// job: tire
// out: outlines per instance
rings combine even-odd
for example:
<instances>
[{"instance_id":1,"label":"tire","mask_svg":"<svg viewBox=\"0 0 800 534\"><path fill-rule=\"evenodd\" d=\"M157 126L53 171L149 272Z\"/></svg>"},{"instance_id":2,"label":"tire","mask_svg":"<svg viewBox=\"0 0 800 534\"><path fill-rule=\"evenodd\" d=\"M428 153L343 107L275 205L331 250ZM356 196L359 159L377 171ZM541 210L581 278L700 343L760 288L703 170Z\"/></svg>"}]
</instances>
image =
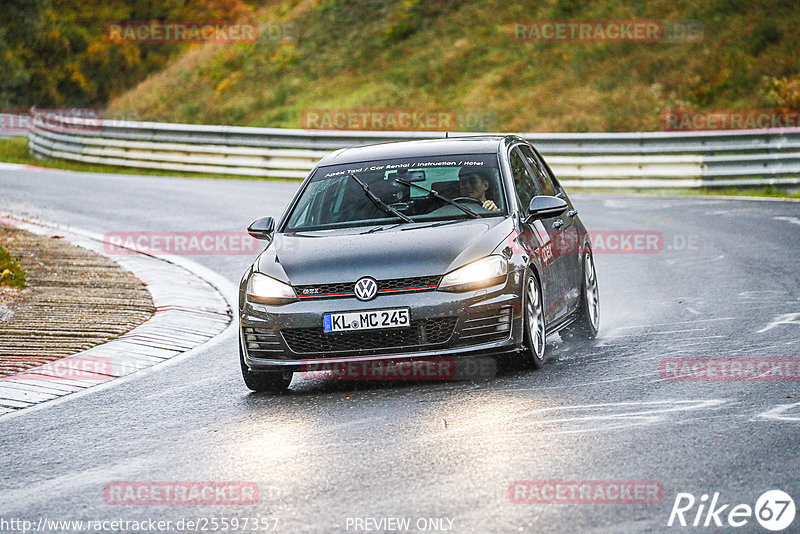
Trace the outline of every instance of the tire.
<instances>
[{"instance_id":1,"label":"tire","mask_svg":"<svg viewBox=\"0 0 800 534\"><path fill-rule=\"evenodd\" d=\"M532 273L525 282L524 295L524 344L525 362L534 369L540 369L545 361L546 341L546 329L544 320L543 303L541 287L536 276Z\"/></svg>"},{"instance_id":2,"label":"tire","mask_svg":"<svg viewBox=\"0 0 800 534\"><path fill-rule=\"evenodd\" d=\"M254 392L263 392L280 393L286 391L292 380L292 372L287 373L279 371L267 372L256 372L249 370L244 360L242 350L240 345L239 350L241 370L244 381L247 387Z\"/></svg>"},{"instance_id":3,"label":"tire","mask_svg":"<svg viewBox=\"0 0 800 534\"><path fill-rule=\"evenodd\" d=\"M575 321L561 331L561 335L564 340L592 340L596 338L599 327L599 293L596 272L591 251L587 249L584 256L581 295L581 300Z\"/></svg>"}]
</instances>

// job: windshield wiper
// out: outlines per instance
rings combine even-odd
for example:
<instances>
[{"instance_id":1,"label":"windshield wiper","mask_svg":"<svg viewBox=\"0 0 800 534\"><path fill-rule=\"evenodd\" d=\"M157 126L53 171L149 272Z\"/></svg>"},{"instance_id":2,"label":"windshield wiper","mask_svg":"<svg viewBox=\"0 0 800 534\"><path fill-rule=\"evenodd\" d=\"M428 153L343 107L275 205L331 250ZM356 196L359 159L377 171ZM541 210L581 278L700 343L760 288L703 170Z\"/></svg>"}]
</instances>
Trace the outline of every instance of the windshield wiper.
<instances>
[{"instance_id":1,"label":"windshield wiper","mask_svg":"<svg viewBox=\"0 0 800 534\"><path fill-rule=\"evenodd\" d=\"M414 183L398 178L394 178L395 182L399 183L408 187L414 187L428 193L432 196L446 203L454 206L474 218L482 218L481 216L470 209L454 201L443 196L434 190L426 188Z\"/></svg>"},{"instance_id":2,"label":"windshield wiper","mask_svg":"<svg viewBox=\"0 0 800 534\"><path fill-rule=\"evenodd\" d=\"M390 226L380 225L374 227L364 232L361 232L361 235L374 233L377 232L385 230L388 228L394 228L401 225L403 223L398 223Z\"/></svg>"},{"instance_id":3,"label":"windshield wiper","mask_svg":"<svg viewBox=\"0 0 800 534\"><path fill-rule=\"evenodd\" d=\"M348 173L347 175L357 182L364 191L366 195L377 207L383 211L394 215L407 223L413 223L414 220L383 202L380 198L370 191L370 187L352 173Z\"/></svg>"}]
</instances>

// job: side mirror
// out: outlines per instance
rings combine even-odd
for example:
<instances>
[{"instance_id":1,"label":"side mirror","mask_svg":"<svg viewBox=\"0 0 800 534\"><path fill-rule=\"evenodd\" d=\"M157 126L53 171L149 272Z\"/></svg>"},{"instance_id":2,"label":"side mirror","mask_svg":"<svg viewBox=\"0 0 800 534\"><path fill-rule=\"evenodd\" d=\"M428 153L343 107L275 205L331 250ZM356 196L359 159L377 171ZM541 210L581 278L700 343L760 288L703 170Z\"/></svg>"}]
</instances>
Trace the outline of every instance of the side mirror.
<instances>
[{"instance_id":1,"label":"side mirror","mask_svg":"<svg viewBox=\"0 0 800 534\"><path fill-rule=\"evenodd\" d=\"M564 213L568 208L568 204L563 199L552 196L536 196L531 201L529 207L529 213L524 222L528 223L535 220L560 215Z\"/></svg>"},{"instance_id":2,"label":"side mirror","mask_svg":"<svg viewBox=\"0 0 800 534\"><path fill-rule=\"evenodd\" d=\"M263 217L256 220L250 224L247 230L250 236L260 240L268 240L272 238L275 226L275 222L273 217Z\"/></svg>"}]
</instances>

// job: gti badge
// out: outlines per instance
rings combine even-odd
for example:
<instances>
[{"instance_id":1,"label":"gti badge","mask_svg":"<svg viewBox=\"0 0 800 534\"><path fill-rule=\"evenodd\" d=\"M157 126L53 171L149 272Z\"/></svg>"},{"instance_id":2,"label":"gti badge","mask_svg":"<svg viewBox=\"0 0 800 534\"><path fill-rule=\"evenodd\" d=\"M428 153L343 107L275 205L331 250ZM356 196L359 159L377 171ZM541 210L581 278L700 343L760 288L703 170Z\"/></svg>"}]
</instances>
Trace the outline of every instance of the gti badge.
<instances>
[{"instance_id":1,"label":"gti badge","mask_svg":"<svg viewBox=\"0 0 800 534\"><path fill-rule=\"evenodd\" d=\"M377 294L377 283L375 279L370 277L361 277L356 283L354 289L355 295L359 300L366 301L373 299Z\"/></svg>"}]
</instances>

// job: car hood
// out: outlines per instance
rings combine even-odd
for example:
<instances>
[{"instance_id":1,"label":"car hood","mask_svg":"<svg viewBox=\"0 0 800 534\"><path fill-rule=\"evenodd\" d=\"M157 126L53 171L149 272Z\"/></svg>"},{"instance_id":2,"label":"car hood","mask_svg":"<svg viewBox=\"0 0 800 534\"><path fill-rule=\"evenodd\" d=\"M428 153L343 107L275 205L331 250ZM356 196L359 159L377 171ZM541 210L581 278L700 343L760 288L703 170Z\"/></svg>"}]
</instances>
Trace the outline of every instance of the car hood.
<instances>
[{"instance_id":1,"label":"car hood","mask_svg":"<svg viewBox=\"0 0 800 534\"><path fill-rule=\"evenodd\" d=\"M325 283L353 282L363 276L384 279L440 275L491 253L503 243L514 227L511 218L492 217L465 221L404 224L369 233L369 227L287 234L277 233L267 249L261 254L256 263L256 270L295 285L309 285Z\"/></svg>"}]
</instances>

